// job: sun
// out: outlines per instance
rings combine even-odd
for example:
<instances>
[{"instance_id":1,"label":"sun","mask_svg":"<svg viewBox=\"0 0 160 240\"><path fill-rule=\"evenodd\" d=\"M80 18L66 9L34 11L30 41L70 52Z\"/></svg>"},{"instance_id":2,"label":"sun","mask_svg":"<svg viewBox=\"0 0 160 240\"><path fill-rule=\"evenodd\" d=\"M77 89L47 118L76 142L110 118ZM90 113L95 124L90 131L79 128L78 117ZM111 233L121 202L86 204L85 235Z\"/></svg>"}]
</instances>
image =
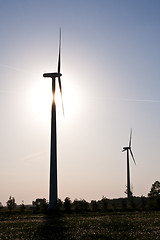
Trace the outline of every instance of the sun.
<instances>
[{"instance_id":1,"label":"sun","mask_svg":"<svg viewBox=\"0 0 160 240\"><path fill-rule=\"evenodd\" d=\"M33 113L35 117L42 121L46 122L49 120L50 116L52 99L51 85L51 81L44 81L44 79L40 79L42 80L36 82L32 87L30 93L29 100L32 111L32 115Z\"/></svg>"},{"instance_id":2,"label":"sun","mask_svg":"<svg viewBox=\"0 0 160 240\"><path fill-rule=\"evenodd\" d=\"M41 121L49 123L51 116L51 105L53 100L52 91L52 82L49 78L47 82L46 79L40 79L42 80L36 82L32 87L29 98L29 104L32 109L32 113ZM62 83L62 97L61 99L60 89L59 91L58 81L56 81L56 91L55 98L56 106L57 118L68 117L73 114L76 110L77 100L77 95L75 91L72 86L68 83L66 82ZM64 110L64 117L63 115L62 100L63 98Z\"/></svg>"}]
</instances>

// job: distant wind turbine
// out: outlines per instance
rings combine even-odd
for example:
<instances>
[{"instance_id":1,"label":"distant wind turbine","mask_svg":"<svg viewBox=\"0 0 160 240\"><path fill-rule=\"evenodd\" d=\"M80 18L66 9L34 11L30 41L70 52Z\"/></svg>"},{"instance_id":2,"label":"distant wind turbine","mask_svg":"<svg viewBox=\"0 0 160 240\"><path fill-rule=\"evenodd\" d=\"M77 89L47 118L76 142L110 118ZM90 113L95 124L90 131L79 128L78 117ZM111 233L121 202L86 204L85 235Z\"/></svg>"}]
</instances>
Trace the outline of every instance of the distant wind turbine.
<instances>
[{"instance_id":1,"label":"distant wind turbine","mask_svg":"<svg viewBox=\"0 0 160 240\"><path fill-rule=\"evenodd\" d=\"M132 133L132 129L131 129L129 142L129 146L127 147L123 147L123 148L122 152L127 151L127 197L130 198L132 194L131 192L130 183L130 175L129 160L129 151L130 153L132 158L135 164L136 164L135 159L133 155L133 153L131 149L131 145Z\"/></svg>"},{"instance_id":2,"label":"distant wind turbine","mask_svg":"<svg viewBox=\"0 0 160 240\"><path fill-rule=\"evenodd\" d=\"M49 205L50 209L56 209L57 207L57 143L56 124L56 112L55 93L55 82L57 77L58 79L58 80L61 96L62 98L62 93L61 78L62 74L60 73L61 63L61 30L60 28L59 43L59 47L58 66L58 71L53 73L45 73L44 72L43 77L50 77L52 80L52 93L53 97L51 113L51 136L50 155L50 182L49 201ZM62 100L63 114L64 112L63 102Z\"/></svg>"}]
</instances>

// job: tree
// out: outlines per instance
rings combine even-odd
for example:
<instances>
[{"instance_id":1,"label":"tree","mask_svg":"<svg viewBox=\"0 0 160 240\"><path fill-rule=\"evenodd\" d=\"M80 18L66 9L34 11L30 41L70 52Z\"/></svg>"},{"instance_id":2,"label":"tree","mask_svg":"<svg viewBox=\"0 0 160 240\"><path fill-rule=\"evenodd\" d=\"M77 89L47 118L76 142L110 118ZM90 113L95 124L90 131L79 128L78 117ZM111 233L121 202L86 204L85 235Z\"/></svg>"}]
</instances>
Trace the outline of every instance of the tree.
<instances>
[{"instance_id":1,"label":"tree","mask_svg":"<svg viewBox=\"0 0 160 240\"><path fill-rule=\"evenodd\" d=\"M42 198L37 198L39 199L35 199L37 200L32 202L33 206L36 206L36 211L38 212L39 211L43 212L47 212L48 208L48 203L47 203L45 198L41 199Z\"/></svg>"},{"instance_id":2,"label":"tree","mask_svg":"<svg viewBox=\"0 0 160 240\"><path fill-rule=\"evenodd\" d=\"M143 196L141 196L141 206L144 211L146 208L147 202L147 198Z\"/></svg>"},{"instance_id":3,"label":"tree","mask_svg":"<svg viewBox=\"0 0 160 240\"><path fill-rule=\"evenodd\" d=\"M89 203L83 199L81 200L79 200L75 199L73 203L74 210L77 212L83 212L88 211L89 207Z\"/></svg>"},{"instance_id":4,"label":"tree","mask_svg":"<svg viewBox=\"0 0 160 240\"><path fill-rule=\"evenodd\" d=\"M57 202L57 209L60 210L62 209L63 205L63 203L61 199L58 199Z\"/></svg>"},{"instance_id":5,"label":"tree","mask_svg":"<svg viewBox=\"0 0 160 240\"><path fill-rule=\"evenodd\" d=\"M64 201L64 207L66 212L70 212L71 210L71 201L69 197L66 197Z\"/></svg>"},{"instance_id":6,"label":"tree","mask_svg":"<svg viewBox=\"0 0 160 240\"><path fill-rule=\"evenodd\" d=\"M10 195L8 202L7 200L7 206L9 210L10 215L12 211L16 206L15 200L14 196L13 199Z\"/></svg>"},{"instance_id":7,"label":"tree","mask_svg":"<svg viewBox=\"0 0 160 240\"><path fill-rule=\"evenodd\" d=\"M20 205L20 209L21 213L24 213L26 206L25 208L24 201L22 199L22 204Z\"/></svg>"},{"instance_id":8,"label":"tree","mask_svg":"<svg viewBox=\"0 0 160 240\"><path fill-rule=\"evenodd\" d=\"M113 210L116 211L117 210L116 201L117 200L113 199L112 204Z\"/></svg>"},{"instance_id":9,"label":"tree","mask_svg":"<svg viewBox=\"0 0 160 240\"><path fill-rule=\"evenodd\" d=\"M108 209L108 202L107 198L103 196L101 201L102 205L102 209L103 211L107 211Z\"/></svg>"},{"instance_id":10,"label":"tree","mask_svg":"<svg viewBox=\"0 0 160 240\"><path fill-rule=\"evenodd\" d=\"M158 181L156 181L152 184L150 192L148 193L149 201L149 207L153 210L159 210L160 208L160 182Z\"/></svg>"},{"instance_id":11,"label":"tree","mask_svg":"<svg viewBox=\"0 0 160 240\"><path fill-rule=\"evenodd\" d=\"M0 209L4 208L3 207L2 203L0 201Z\"/></svg>"},{"instance_id":12,"label":"tree","mask_svg":"<svg viewBox=\"0 0 160 240\"><path fill-rule=\"evenodd\" d=\"M127 210L127 199L125 198L123 198L121 203L122 205L122 210L125 211Z\"/></svg>"},{"instance_id":13,"label":"tree","mask_svg":"<svg viewBox=\"0 0 160 240\"><path fill-rule=\"evenodd\" d=\"M130 200L130 202L132 210L135 210L136 206L135 200L133 196Z\"/></svg>"},{"instance_id":14,"label":"tree","mask_svg":"<svg viewBox=\"0 0 160 240\"><path fill-rule=\"evenodd\" d=\"M160 196L160 182L158 181L156 181L152 184L150 192L148 193L148 197L152 197L151 198Z\"/></svg>"},{"instance_id":15,"label":"tree","mask_svg":"<svg viewBox=\"0 0 160 240\"><path fill-rule=\"evenodd\" d=\"M127 185L126 187L126 191L125 189L124 193L127 194L128 197L128 190L129 192ZM132 197L133 196L133 192L130 190L129 196Z\"/></svg>"},{"instance_id":16,"label":"tree","mask_svg":"<svg viewBox=\"0 0 160 240\"><path fill-rule=\"evenodd\" d=\"M98 211L98 204L96 200L92 200L91 203L91 207L93 211Z\"/></svg>"}]
</instances>

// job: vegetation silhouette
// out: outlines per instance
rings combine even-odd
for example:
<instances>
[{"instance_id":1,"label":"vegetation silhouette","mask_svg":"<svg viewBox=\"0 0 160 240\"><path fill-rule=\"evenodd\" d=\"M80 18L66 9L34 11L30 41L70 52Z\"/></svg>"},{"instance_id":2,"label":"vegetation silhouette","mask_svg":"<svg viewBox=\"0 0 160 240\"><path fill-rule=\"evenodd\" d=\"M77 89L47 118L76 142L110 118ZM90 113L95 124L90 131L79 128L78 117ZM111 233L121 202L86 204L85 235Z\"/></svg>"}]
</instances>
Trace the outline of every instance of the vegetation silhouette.
<instances>
[{"instance_id":1,"label":"vegetation silhouette","mask_svg":"<svg viewBox=\"0 0 160 240\"><path fill-rule=\"evenodd\" d=\"M151 210L160 210L160 182L158 181L156 181L152 184L150 192L148 194L149 202L149 206Z\"/></svg>"},{"instance_id":2,"label":"vegetation silhouette","mask_svg":"<svg viewBox=\"0 0 160 240\"><path fill-rule=\"evenodd\" d=\"M48 204L45 198L41 199L39 198L37 199L35 200L37 201L33 201L32 204L35 208L33 208L33 211L36 212L41 212L46 213L48 209Z\"/></svg>"},{"instance_id":3,"label":"vegetation silhouette","mask_svg":"<svg viewBox=\"0 0 160 240\"><path fill-rule=\"evenodd\" d=\"M15 198L11 196L10 196L8 201L7 202L7 207L9 210L9 214L10 216L12 211L16 206Z\"/></svg>"},{"instance_id":4,"label":"vegetation silhouette","mask_svg":"<svg viewBox=\"0 0 160 240\"><path fill-rule=\"evenodd\" d=\"M89 209L89 204L86 200L82 199L82 200L75 199L73 203L73 208L75 212L80 213L87 212Z\"/></svg>"},{"instance_id":5,"label":"vegetation silhouette","mask_svg":"<svg viewBox=\"0 0 160 240\"><path fill-rule=\"evenodd\" d=\"M83 199L76 199L72 202L70 198L66 197L64 201L58 199L57 204L58 208L55 210L48 208L49 205L45 198L39 198L32 202L32 206L24 206L24 201L19 207L15 202L15 198L10 196L9 200L7 201L8 205L0 209L0 239L23 239L27 240L34 239L42 240L47 239L54 239L59 240L63 239L67 240L74 239L84 240L101 239L132 239L141 239L143 234L143 239L159 239L160 231L160 227L159 223L160 219L160 195L160 184L158 180L152 184L148 197L137 197L133 196L129 198L109 199L103 196L100 201L93 200L89 203ZM8 206L12 206L11 210L12 214L8 215Z\"/></svg>"},{"instance_id":6,"label":"vegetation silhouette","mask_svg":"<svg viewBox=\"0 0 160 240\"><path fill-rule=\"evenodd\" d=\"M24 202L23 200L21 206L20 204L20 209L21 213L24 213L26 208L24 204Z\"/></svg>"},{"instance_id":7,"label":"vegetation silhouette","mask_svg":"<svg viewBox=\"0 0 160 240\"><path fill-rule=\"evenodd\" d=\"M152 184L150 192L148 193L148 197L159 197L160 195L160 182L158 181L156 181Z\"/></svg>"},{"instance_id":8,"label":"vegetation silhouette","mask_svg":"<svg viewBox=\"0 0 160 240\"><path fill-rule=\"evenodd\" d=\"M70 213L71 211L72 202L71 201L69 197L66 197L64 201L64 208L66 212Z\"/></svg>"},{"instance_id":9,"label":"vegetation silhouette","mask_svg":"<svg viewBox=\"0 0 160 240\"><path fill-rule=\"evenodd\" d=\"M101 200L95 201L97 200L92 200L90 203L83 199L77 200L79 199L76 199L72 202L70 198L68 197L65 198L64 202L60 199L57 200L57 209L53 209L53 213L59 214L57 213L64 212L69 213L74 212L78 213L97 212L128 211L150 211L154 210L159 211L160 209L160 183L159 181L155 181L152 185L147 197L143 196L139 197L134 196L130 196L130 198L107 199L107 198L103 196ZM7 211L4 209L9 209L9 214L10 216L12 212L21 212L22 214L29 211L36 214L40 213L44 213L47 214L52 212L50 208L48 203L45 198L39 198L32 202L32 205L28 206L25 206L24 202L18 206L17 205L14 197L10 196L7 202L6 203L6 207L3 207L2 203L1 205L0 203L0 212Z\"/></svg>"}]
</instances>

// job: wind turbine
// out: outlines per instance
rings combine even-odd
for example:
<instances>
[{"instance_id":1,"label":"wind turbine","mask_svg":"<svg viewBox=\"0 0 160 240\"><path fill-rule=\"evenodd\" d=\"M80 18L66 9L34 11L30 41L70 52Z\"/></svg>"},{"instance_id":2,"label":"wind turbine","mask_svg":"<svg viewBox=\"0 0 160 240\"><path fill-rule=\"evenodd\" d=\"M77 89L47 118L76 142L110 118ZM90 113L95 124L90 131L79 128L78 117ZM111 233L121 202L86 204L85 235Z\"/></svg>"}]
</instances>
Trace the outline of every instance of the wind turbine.
<instances>
[{"instance_id":1,"label":"wind turbine","mask_svg":"<svg viewBox=\"0 0 160 240\"><path fill-rule=\"evenodd\" d=\"M122 152L127 151L127 197L130 198L132 194L131 192L130 183L130 175L129 160L129 151L130 153L132 158L136 166L136 164L135 159L133 155L133 153L131 149L131 145L132 133L132 129L131 129L129 142L129 146L127 147L123 147L123 148Z\"/></svg>"},{"instance_id":2,"label":"wind turbine","mask_svg":"<svg viewBox=\"0 0 160 240\"><path fill-rule=\"evenodd\" d=\"M57 142L56 123L56 112L55 93L55 86L56 78L58 78L58 80L61 96L62 98L62 93L61 78L62 74L60 73L61 63L61 30L60 28L59 39L59 47L58 64L58 68L57 72L51 73L45 73L44 72L43 77L50 77L52 80L52 92L53 98L51 110L51 134L50 153L50 178L49 197L49 205L50 209L56 209L57 207ZM62 108L63 106L63 100L62 102ZM64 109L63 107L63 111L64 113Z\"/></svg>"}]
</instances>

